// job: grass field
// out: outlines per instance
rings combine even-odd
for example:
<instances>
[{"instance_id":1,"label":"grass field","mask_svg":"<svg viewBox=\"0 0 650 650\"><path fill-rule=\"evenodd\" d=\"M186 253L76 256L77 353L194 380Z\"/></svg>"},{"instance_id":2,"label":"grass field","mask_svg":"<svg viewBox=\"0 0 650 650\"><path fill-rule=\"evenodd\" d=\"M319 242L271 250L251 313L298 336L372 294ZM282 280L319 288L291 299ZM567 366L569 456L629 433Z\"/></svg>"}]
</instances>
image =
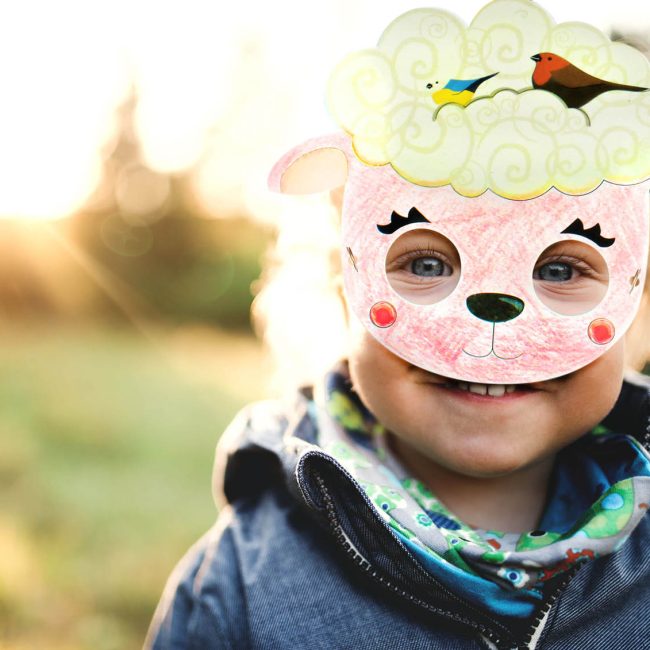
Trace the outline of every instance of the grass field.
<instances>
[{"instance_id":1,"label":"grass field","mask_svg":"<svg viewBox=\"0 0 650 650\"><path fill-rule=\"evenodd\" d=\"M210 484L214 446L225 425L243 404L264 395L267 363L255 340L203 330L180 330L145 336L135 331L52 327L3 332L0 349L0 647L6 650L45 648L49 650L121 650L139 648L168 574L184 552L213 522L217 512L212 502Z\"/></svg>"}]
</instances>

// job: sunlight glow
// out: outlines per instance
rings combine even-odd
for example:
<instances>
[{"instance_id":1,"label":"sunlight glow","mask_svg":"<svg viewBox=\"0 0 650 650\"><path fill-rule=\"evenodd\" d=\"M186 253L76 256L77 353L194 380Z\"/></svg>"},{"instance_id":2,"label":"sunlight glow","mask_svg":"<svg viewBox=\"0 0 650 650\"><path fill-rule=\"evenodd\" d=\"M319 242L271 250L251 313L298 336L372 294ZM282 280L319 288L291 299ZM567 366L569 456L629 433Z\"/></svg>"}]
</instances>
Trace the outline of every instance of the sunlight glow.
<instances>
[{"instance_id":1,"label":"sunlight glow","mask_svg":"<svg viewBox=\"0 0 650 650\"><path fill-rule=\"evenodd\" d=\"M266 215L265 203L250 195L267 192L261 171L271 166L274 157L297 141L336 128L325 110L324 91L333 64L350 51L374 44L380 28L403 11L422 5L402 0L384 4L363 0L314 4L289 0L272 3L218 3L211 0L172 0L162 3L151 0L62 0L54 4L41 0L27 0L1 4L0 75L0 217L49 220L78 212L98 184L103 171L103 161L115 145L118 125L114 113L133 87L136 93L135 129L142 152L142 164L157 174L180 174L194 170L193 189L206 214L215 215L252 205ZM585 20L601 28L638 24L639 2L625 0L615 5L549 0L542 3L557 20ZM448 5L467 21L485 1L474 0L452 3L442 0L431 4Z\"/></svg>"},{"instance_id":2,"label":"sunlight glow","mask_svg":"<svg viewBox=\"0 0 650 650\"><path fill-rule=\"evenodd\" d=\"M113 109L125 89L125 71L116 46L109 12L82 2L29 2L5 3L0 13L4 31L0 43L0 59L4 62L0 74L0 93L2 97L0 112L0 214L10 217L42 219L66 216L81 206L100 178L102 158L99 147L109 139L114 126Z\"/></svg>"}]
</instances>

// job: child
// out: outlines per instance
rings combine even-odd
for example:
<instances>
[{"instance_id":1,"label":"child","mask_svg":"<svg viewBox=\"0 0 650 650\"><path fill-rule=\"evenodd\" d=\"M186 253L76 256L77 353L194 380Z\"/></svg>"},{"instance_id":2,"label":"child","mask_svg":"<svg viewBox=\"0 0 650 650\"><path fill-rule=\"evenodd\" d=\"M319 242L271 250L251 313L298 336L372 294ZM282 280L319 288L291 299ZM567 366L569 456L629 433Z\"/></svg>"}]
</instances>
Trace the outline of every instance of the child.
<instances>
[{"instance_id":1,"label":"child","mask_svg":"<svg viewBox=\"0 0 650 650\"><path fill-rule=\"evenodd\" d=\"M328 190L345 183L341 227L342 271L350 334L349 354L312 388L302 388L290 402L262 402L244 409L218 443L214 485L222 508L217 523L188 553L170 578L145 644L153 648L597 648L620 649L650 647L646 600L650 595L649 541L650 455L650 395L648 382L623 375L624 334L639 308L648 247L648 98L640 91L650 78L648 63L577 24L557 25L531 0L493 0L467 28L445 11L419 9L396 19L383 34L378 49L354 55L334 71L329 104L348 135L326 136L297 147L276 165L270 184L288 193ZM577 50L576 42L620 70L641 66L615 84L578 75L590 91L557 91L557 84L571 87L565 63Z\"/></svg>"}]
</instances>

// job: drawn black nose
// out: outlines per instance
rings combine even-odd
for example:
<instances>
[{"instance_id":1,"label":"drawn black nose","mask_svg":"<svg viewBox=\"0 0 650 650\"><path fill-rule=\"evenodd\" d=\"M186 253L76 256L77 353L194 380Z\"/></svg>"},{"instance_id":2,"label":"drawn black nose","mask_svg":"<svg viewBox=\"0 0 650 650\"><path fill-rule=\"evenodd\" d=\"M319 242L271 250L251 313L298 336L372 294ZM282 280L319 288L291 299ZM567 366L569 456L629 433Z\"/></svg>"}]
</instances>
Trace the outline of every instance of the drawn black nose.
<instances>
[{"instance_id":1,"label":"drawn black nose","mask_svg":"<svg viewBox=\"0 0 650 650\"><path fill-rule=\"evenodd\" d=\"M525 306L523 301L516 297L504 294L490 293L481 293L469 296L466 300L467 307L472 314L480 319L491 322L505 322L513 319L520 315L523 311Z\"/></svg>"}]
</instances>

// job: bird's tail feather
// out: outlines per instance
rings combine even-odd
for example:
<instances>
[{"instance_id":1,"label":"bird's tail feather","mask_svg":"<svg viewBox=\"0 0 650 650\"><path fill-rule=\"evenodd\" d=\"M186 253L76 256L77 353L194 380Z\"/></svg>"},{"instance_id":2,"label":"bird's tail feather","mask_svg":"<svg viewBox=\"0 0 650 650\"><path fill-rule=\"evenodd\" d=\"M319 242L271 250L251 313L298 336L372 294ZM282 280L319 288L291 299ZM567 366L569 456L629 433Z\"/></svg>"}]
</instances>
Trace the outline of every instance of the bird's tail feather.
<instances>
[{"instance_id":1,"label":"bird's tail feather","mask_svg":"<svg viewBox=\"0 0 650 650\"><path fill-rule=\"evenodd\" d=\"M622 90L636 92L644 92L650 90L650 88L646 88L642 87L625 85L621 84L617 84L615 88L612 88L612 90Z\"/></svg>"}]
</instances>

